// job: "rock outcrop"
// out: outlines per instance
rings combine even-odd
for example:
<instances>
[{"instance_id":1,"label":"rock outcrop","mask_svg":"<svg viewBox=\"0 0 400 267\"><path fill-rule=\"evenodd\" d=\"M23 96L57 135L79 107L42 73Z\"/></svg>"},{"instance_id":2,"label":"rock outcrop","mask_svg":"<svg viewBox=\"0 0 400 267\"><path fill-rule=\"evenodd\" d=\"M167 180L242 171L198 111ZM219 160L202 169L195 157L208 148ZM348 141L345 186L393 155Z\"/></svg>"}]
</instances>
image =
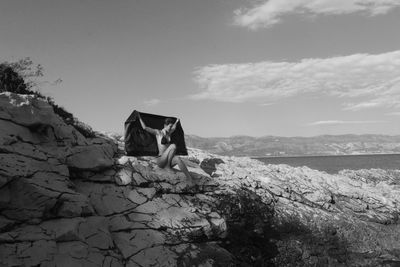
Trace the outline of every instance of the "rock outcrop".
<instances>
[{"instance_id":1,"label":"rock outcrop","mask_svg":"<svg viewBox=\"0 0 400 267\"><path fill-rule=\"evenodd\" d=\"M183 159L197 182L197 187L189 186L182 172L169 173L158 168L151 157L128 157L123 154L123 139L117 135L98 134L97 138L85 138L72 126L65 124L45 101L26 95L0 93L0 266L396 266L400 261L399 192L399 171L368 170L344 171L337 175L331 175L304 167L294 168L284 165L266 165L253 159L219 156L195 149L189 149L189 156Z\"/></svg>"},{"instance_id":2,"label":"rock outcrop","mask_svg":"<svg viewBox=\"0 0 400 267\"><path fill-rule=\"evenodd\" d=\"M216 202L211 194L218 185L194 163L190 169L198 179L199 187L194 190L185 183L185 177L182 173L170 174L156 168L151 158L137 158L121 156L121 144L109 137L85 138L74 127L67 125L53 111L52 107L44 101L29 95L0 93L0 266L178 266L209 265L214 262L228 266L233 262L233 256L216 243L226 235L226 222L209 204Z\"/></svg>"}]
</instances>

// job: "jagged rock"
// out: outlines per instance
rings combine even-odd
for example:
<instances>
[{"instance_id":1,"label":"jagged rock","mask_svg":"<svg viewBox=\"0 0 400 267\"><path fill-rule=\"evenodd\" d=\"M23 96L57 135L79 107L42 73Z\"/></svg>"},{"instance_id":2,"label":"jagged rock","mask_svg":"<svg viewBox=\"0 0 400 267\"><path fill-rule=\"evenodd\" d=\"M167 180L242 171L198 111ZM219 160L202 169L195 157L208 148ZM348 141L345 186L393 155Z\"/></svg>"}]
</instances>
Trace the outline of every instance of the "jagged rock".
<instances>
[{"instance_id":1,"label":"jagged rock","mask_svg":"<svg viewBox=\"0 0 400 267\"><path fill-rule=\"evenodd\" d=\"M39 125L47 125L56 124L59 122L59 118L55 114L52 107L47 103L39 99L32 95L24 95L16 94L8 92L0 93L0 118L4 120L11 121L17 124L28 127L33 127Z\"/></svg>"},{"instance_id":2,"label":"jagged rock","mask_svg":"<svg viewBox=\"0 0 400 267\"><path fill-rule=\"evenodd\" d=\"M196 181L196 187L188 183L184 174L177 169L171 173L157 167L152 157L127 157L123 155L123 139L120 135L100 134L94 138L86 138L56 115L46 102L37 98L9 93L0 93L0 210L0 266L112 266L329 266L383 266L400 262L400 246L399 205L400 201L399 172L378 170L343 171L336 176L304 167L295 168L284 165L266 165L254 159L218 156L195 149L189 149L189 157L181 157Z\"/></svg>"},{"instance_id":3,"label":"jagged rock","mask_svg":"<svg viewBox=\"0 0 400 267\"><path fill-rule=\"evenodd\" d=\"M129 170L128 170L125 168L123 168L116 173L115 178L115 182L119 185L127 185L131 184L132 180L132 175L134 175L136 174ZM136 182L138 178L136 178L135 180ZM144 181L143 179L141 182Z\"/></svg>"},{"instance_id":4,"label":"jagged rock","mask_svg":"<svg viewBox=\"0 0 400 267\"><path fill-rule=\"evenodd\" d=\"M43 161L37 160L23 156L12 154L0 154L0 170L2 175L9 177L16 177L14 176L23 177L29 177L38 172L46 172L53 173L61 175L68 176L68 170L65 165L60 164L59 162L55 160Z\"/></svg>"},{"instance_id":5,"label":"jagged rock","mask_svg":"<svg viewBox=\"0 0 400 267\"><path fill-rule=\"evenodd\" d=\"M148 199L137 191L139 190L131 190L129 193L128 199L129 198L133 203L140 204L138 205L145 203L147 200Z\"/></svg>"},{"instance_id":6,"label":"jagged rock","mask_svg":"<svg viewBox=\"0 0 400 267\"><path fill-rule=\"evenodd\" d=\"M57 253L57 246L55 241L39 240L38 241L28 242L22 242L11 244L1 244L0 255L0 263L4 266L37 266L51 258Z\"/></svg>"},{"instance_id":7,"label":"jagged rock","mask_svg":"<svg viewBox=\"0 0 400 267\"><path fill-rule=\"evenodd\" d=\"M140 251L130 259L127 266L162 266L166 267L171 266L183 266L187 267L192 266L235 266L234 260L230 253L212 242L209 243L196 245L197 244L184 244L166 247L162 246L158 246Z\"/></svg>"},{"instance_id":8,"label":"jagged rock","mask_svg":"<svg viewBox=\"0 0 400 267\"><path fill-rule=\"evenodd\" d=\"M62 219L47 221L37 226L31 225L24 226L10 232L0 235L0 246L0 251L4 253L1 258L0 263L10 267L12 262L17 265L22 265L31 266L40 263L45 266L71 266L71 264L77 264L80 266L100 266L109 257L108 262L115 264L110 266L122 266L121 262L117 254L112 253L113 246L111 235L108 231L108 220L103 217L89 217L83 218ZM15 250L25 250L24 254L15 255ZM106 252L109 249L111 253Z\"/></svg>"},{"instance_id":9,"label":"jagged rock","mask_svg":"<svg viewBox=\"0 0 400 267\"><path fill-rule=\"evenodd\" d=\"M71 155L68 156L66 160L67 166L73 169L98 171L99 170L106 169L114 165L114 161L112 157L114 153L112 147L99 146L95 145L90 145L92 146L75 147L71 149Z\"/></svg>"},{"instance_id":10,"label":"jagged rock","mask_svg":"<svg viewBox=\"0 0 400 267\"><path fill-rule=\"evenodd\" d=\"M85 138L71 126L65 124L59 116L55 114L52 106L42 99L37 98L33 95L21 95L8 92L0 93L0 120L10 121L15 124L26 127L31 131L33 135L40 135L42 139L55 142L58 140L62 140L71 145L83 145L87 144Z\"/></svg>"},{"instance_id":11,"label":"jagged rock","mask_svg":"<svg viewBox=\"0 0 400 267\"><path fill-rule=\"evenodd\" d=\"M208 158L206 159L205 159L201 162L200 167L209 175L213 177L217 176L219 175L215 173L216 169L216 167L219 163L220 164L225 162L219 158Z\"/></svg>"},{"instance_id":12,"label":"jagged rock","mask_svg":"<svg viewBox=\"0 0 400 267\"><path fill-rule=\"evenodd\" d=\"M82 194L88 196L90 202L97 214L104 216L106 216L128 212L139 205L134 203L128 199L129 194L130 190L126 187L119 187L115 185L109 184L96 184L89 182L78 181L76 183L77 191Z\"/></svg>"},{"instance_id":13,"label":"jagged rock","mask_svg":"<svg viewBox=\"0 0 400 267\"><path fill-rule=\"evenodd\" d=\"M88 198L70 189L71 183L67 177L56 174L58 173L37 172L28 178L19 177L18 179L14 179L5 186L0 189L0 194L4 196L0 199L0 206L2 209L2 214L12 219L21 221L30 220L37 218L61 216L68 217L81 216L87 214L92 214L93 210L89 203Z\"/></svg>"}]
</instances>

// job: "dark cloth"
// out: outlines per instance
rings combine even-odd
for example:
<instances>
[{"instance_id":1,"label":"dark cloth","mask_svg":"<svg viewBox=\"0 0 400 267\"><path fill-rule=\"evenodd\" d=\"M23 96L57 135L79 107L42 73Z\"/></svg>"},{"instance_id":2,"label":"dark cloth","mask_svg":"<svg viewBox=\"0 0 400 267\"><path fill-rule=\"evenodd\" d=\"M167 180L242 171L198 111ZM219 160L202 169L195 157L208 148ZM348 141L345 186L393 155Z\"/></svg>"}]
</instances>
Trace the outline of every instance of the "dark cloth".
<instances>
[{"instance_id":1,"label":"dark cloth","mask_svg":"<svg viewBox=\"0 0 400 267\"><path fill-rule=\"evenodd\" d=\"M125 124L125 151L128 156L157 156L159 151L158 150L157 141L155 136L149 133L143 129L138 118L139 112L137 111L135 109L126 121ZM180 122L177 123L176 130L172 133L170 143L176 144L177 148L176 155L188 155L184 137L184 132L181 126ZM163 116L145 113L140 112L141 117L143 121L148 127L161 130L164 126L164 121L167 117ZM170 118L177 119L172 117Z\"/></svg>"}]
</instances>

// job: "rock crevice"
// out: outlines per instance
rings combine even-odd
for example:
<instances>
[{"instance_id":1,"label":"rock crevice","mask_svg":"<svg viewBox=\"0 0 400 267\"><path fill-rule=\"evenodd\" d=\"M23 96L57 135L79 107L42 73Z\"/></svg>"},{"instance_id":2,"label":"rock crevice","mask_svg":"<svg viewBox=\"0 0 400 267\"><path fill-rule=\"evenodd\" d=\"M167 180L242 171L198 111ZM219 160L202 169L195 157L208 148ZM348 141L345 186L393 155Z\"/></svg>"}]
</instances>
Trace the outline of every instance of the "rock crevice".
<instances>
[{"instance_id":1,"label":"rock crevice","mask_svg":"<svg viewBox=\"0 0 400 267\"><path fill-rule=\"evenodd\" d=\"M253 159L219 156L195 149L189 149L189 156L183 158L199 187L188 186L183 172L168 173L158 168L151 157L124 157L122 137L98 133L95 138L86 138L56 115L49 104L32 96L0 92L0 266L300 266L379 266L400 261L399 190L400 171L367 170L344 171L337 175L331 175L304 167L294 168L284 165L266 165Z\"/></svg>"}]
</instances>

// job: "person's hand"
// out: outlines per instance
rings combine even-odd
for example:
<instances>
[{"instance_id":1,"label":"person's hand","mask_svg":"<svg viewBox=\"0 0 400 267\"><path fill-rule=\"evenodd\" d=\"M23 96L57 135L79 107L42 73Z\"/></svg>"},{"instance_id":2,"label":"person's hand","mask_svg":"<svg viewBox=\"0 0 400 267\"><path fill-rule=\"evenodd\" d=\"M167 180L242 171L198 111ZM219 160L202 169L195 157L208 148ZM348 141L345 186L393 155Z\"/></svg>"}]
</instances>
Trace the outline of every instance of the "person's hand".
<instances>
[{"instance_id":1,"label":"person's hand","mask_svg":"<svg viewBox=\"0 0 400 267\"><path fill-rule=\"evenodd\" d=\"M139 112L138 113L138 118L141 125L144 130L146 127L145 123L143 121Z\"/></svg>"},{"instance_id":2,"label":"person's hand","mask_svg":"<svg viewBox=\"0 0 400 267\"><path fill-rule=\"evenodd\" d=\"M141 123L144 121L142 119L140 113L138 113L138 118Z\"/></svg>"}]
</instances>

